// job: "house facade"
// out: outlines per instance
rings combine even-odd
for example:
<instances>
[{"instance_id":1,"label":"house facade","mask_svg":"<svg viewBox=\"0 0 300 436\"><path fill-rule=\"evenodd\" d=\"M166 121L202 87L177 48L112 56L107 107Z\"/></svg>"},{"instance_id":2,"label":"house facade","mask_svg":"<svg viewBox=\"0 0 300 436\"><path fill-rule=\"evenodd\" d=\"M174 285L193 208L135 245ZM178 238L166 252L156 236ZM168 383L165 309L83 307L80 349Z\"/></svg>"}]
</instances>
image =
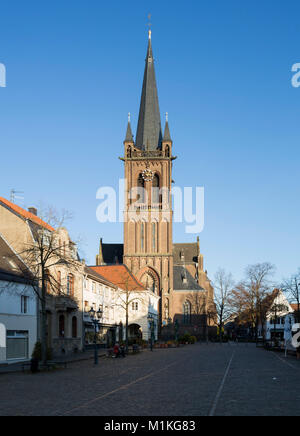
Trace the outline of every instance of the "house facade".
<instances>
[{"instance_id":1,"label":"house facade","mask_svg":"<svg viewBox=\"0 0 300 436\"><path fill-rule=\"evenodd\" d=\"M33 254L42 242L47 250L50 244L52 248L51 260L47 269L47 296L46 300L47 322L46 328L47 332L47 344L54 356L68 354L83 350L82 317L82 284L84 267L78 257L76 244L72 242L66 229L62 227L56 229L38 217L36 209L32 208L28 211L0 197L0 231L17 255L22 258L26 265L35 270L36 277L40 277L39 266L35 261ZM42 305L39 305L39 319L41 320L40 310ZM37 331L41 333L41 325Z\"/></svg>"},{"instance_id":2,"label":"house facade","mask_svg":"<svg viewBox=\"0 0 300 436\"><path fill-rule=\"evenodd\" d=\"M92 308L96 313L100 308L102 311L102 317L97 328L97 342L104 346L111 347L117 341L120 320L117 315L117 311L114 303L116 294L118 289L116 285L107 280L91 268L85 266L84 270L83 291L83 330L84 346L86 347L94 343L95 327L89 313Z\"/></svg>"},{"instance_id":3,"label":"house facade","mask_svg":"<svg viewBox=\"0 0 300 436\"><path fill-rule=\"evenodd\" d=\"M288 331L292 314L293 314L294 310L284 294L280 289L275 289L271 295L265 300L265 304L267 304L266 309L265 321L264 325L260 324L259 327L259 336L264 337L268 341L273 341L275 340L283 342L289 336Z\"/></svg>"},{"instance_id":4,"label":"house facade","mask_svg":"<svg viewBox=\"0 0 300 436\"><path fill-rule=\"evenodd\" d=\"M0 234L0 364L7 363L12 363L18 361L25 361L31 358L37 338L38 321L37 300L37 296L34 291L27 278L23 273L25 267L20 258L17 257L12 249Z\"/></svg>"}]
</instances>

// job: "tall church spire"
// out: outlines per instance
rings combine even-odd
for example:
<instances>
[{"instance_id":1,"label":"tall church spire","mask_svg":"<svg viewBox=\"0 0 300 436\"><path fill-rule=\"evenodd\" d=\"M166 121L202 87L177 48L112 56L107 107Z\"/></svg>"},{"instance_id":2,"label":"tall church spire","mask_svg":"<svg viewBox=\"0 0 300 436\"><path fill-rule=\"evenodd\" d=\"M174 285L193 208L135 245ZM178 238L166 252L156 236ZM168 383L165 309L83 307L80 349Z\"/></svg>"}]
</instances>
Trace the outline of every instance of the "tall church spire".
<instances>
[{"instance_id":1,"label":"tall church spire","mask_svg":"<svg viewBox=\"0 0 300 436\"><path fill-rule=\"evenodd\" d=\"M163 141L172 141L171 138L169 127L168 120L168 113L166 113L166 118L164 134Z\"/></svg>"},{"instance_id":2,"label":"tall church spire","mask_svg":"<svg viewBox=\"0 0 300 436\"><path fill-rule=\"evenodd\" d=\"M130 113L129 115L128 113L128 121L126 133L125 142L132 142L134 141L133 138L131 127Z\"/></svg>"},{"instance_id":3,"label":"tall church spire","mask_svg":"<svg viewBox=\"0 0 300 436\"><path fill-rule=\"evenodd\" d=\"M151 30L149 30L149 34L147 54L143 83L140 107L139 116L136 139L136 147L146 150L147 144L150 151L161 148L162 135L160 114L157 89L155 74L153 53L152 49Z\"/></svg>"}]
</instances>

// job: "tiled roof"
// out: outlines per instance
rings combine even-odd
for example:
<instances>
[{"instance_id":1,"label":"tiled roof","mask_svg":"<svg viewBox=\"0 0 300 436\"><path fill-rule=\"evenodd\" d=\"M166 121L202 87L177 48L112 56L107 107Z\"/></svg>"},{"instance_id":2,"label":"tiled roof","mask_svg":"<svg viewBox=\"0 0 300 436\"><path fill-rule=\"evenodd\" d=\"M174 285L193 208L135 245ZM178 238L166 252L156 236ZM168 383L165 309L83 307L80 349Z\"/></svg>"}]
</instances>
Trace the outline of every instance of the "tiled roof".
<instances>
[{"instance_id":1,"label":"tiled roof","mask_svg":"<svg viewBox=\"0 0 300 436\"><path fill-rule=\"evenodd\" d=\"M90 267L86 266L85 267L85 274L86 274L96 280L100 281L105 284L114 288L116 288L116 285L111 282L97 272L97 271Z\"/></svg>"},{"instance_id":2,"label":"tiled roof","mask_svg":"<svg viewBox=\"0 0 300 436\"><path fill-rule=\"evenodd\" d=\"M108 266L91 266L90 268L95 271L103 277L119 287L124 290L133 291L144 291L145 289L144 287L137 279L129 270L125 265L112 265Z\"/></svg>"},{"instance_id":3,"label":"tiled roof","mask_svg":"<svg viewBox=\"0 0 300 436\"><path fill-rule=\"evenodd\" d=\"M0 205L2 204L3 205L10 209L22 217L31 221L40 226L45 228L50 231L54 231L55 229L35 215L30 212L11 202L2 197L0 197Z\"/></svg>"},{"instance_id":4,"label":"tiled roof","mask_svg":"<svg viewBox=\"0 0 300 436\"><path fill-rule=\"evenodd\" d=\"M197 282L192 276L188 270L183 266L178 265L174 265L173 270L173 284L175 292L176 290L183 291L181 290L190 291L204 291L204 290Z\"/></svg>"},{"instance_id":5,"label":"tiled roof","mask_svg":"<svg viewBox=\"0 0 300 436\"><path fill-rule=\"evenodd\" d=\"M279 295L280 291L279 289L274 289L270 294L266 296L262 302L263 306L267 311L271 309L274 302L278 295Z\"/></svg>"},{"instance_id":6,"label":"tiled roof","mask_svg":"<svg viewBox=\"0 0 300 436\"><path fill-rule=\"evenodd\" d=\"M174 265L178 265L188 263L193 263L197 262L198 258L198 248L197 243L174 243L173 245L173 249Z\"/></svg>"}]
</instances>

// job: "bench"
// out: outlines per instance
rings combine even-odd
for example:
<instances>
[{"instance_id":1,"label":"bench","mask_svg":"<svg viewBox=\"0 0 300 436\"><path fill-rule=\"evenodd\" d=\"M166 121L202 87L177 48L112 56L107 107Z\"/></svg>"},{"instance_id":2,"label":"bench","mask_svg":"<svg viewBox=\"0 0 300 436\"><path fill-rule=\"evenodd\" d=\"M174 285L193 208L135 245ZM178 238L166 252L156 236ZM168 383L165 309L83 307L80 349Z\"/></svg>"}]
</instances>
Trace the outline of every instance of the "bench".
<instances>
[{"instance_id":1,"label":"bench","mask_svg":"<svg viewBox=\"0 0 300 436\"><path fill-rule=\"evenodd\" d=\"M39 361L38 370L42 370L46 369L49 371L57 367L58 366L62 367L66 369L67 367L67 362L65 361L57 362L53 361L49 361L44 365L40 362ZM26 368L31 369L31 362L24 362L22 365L22 370L24 373Z\"/></svg>"},{"instance_id":2,"label":"bench","mask_svg":"<svg viewBox=\"0 0 300 436\"><path fill-rule=\"evenodd\" d=\"M22 371L25 372L25 368L28 367L29 367L30 370L31 366L31 362L26 362L22 363Z\"/></svg>"}]
</instances>

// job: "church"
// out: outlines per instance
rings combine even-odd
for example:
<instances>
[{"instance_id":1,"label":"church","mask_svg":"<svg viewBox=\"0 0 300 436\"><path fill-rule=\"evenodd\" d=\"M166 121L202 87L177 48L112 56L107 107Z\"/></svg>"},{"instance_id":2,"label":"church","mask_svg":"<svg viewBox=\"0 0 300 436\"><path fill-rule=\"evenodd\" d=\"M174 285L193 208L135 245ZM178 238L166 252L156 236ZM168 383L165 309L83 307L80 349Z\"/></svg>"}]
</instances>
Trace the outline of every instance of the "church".
<instances>
[{"instance_id":1,"label":"church","mask_svg":"<svg viewBox=\"0 0 300 436\"><path fill-rule=\"evenodd\" d=\"M199 236L194 243L173 243L172 221L173 217L172 200L171 196L173 163L176 158L173 154L173 144L167 117L163 133L162 130L150 29L149 35L137 130L135 140L133 136L129 117L124 144L124 155L120 159L124 162L125 180L124 244L112 244L100 242L99 253L96 257L96 265L125 264L141 283L160 297L159 320L161 327L171 325L177 320L179 325L184 326L184 330L200 334L210 325L214 323L210 316L214 311L214 290L203 268L203 256L200 252ZM131 193L136 192L136 197Z\"/></svg>"}]
</instances>

